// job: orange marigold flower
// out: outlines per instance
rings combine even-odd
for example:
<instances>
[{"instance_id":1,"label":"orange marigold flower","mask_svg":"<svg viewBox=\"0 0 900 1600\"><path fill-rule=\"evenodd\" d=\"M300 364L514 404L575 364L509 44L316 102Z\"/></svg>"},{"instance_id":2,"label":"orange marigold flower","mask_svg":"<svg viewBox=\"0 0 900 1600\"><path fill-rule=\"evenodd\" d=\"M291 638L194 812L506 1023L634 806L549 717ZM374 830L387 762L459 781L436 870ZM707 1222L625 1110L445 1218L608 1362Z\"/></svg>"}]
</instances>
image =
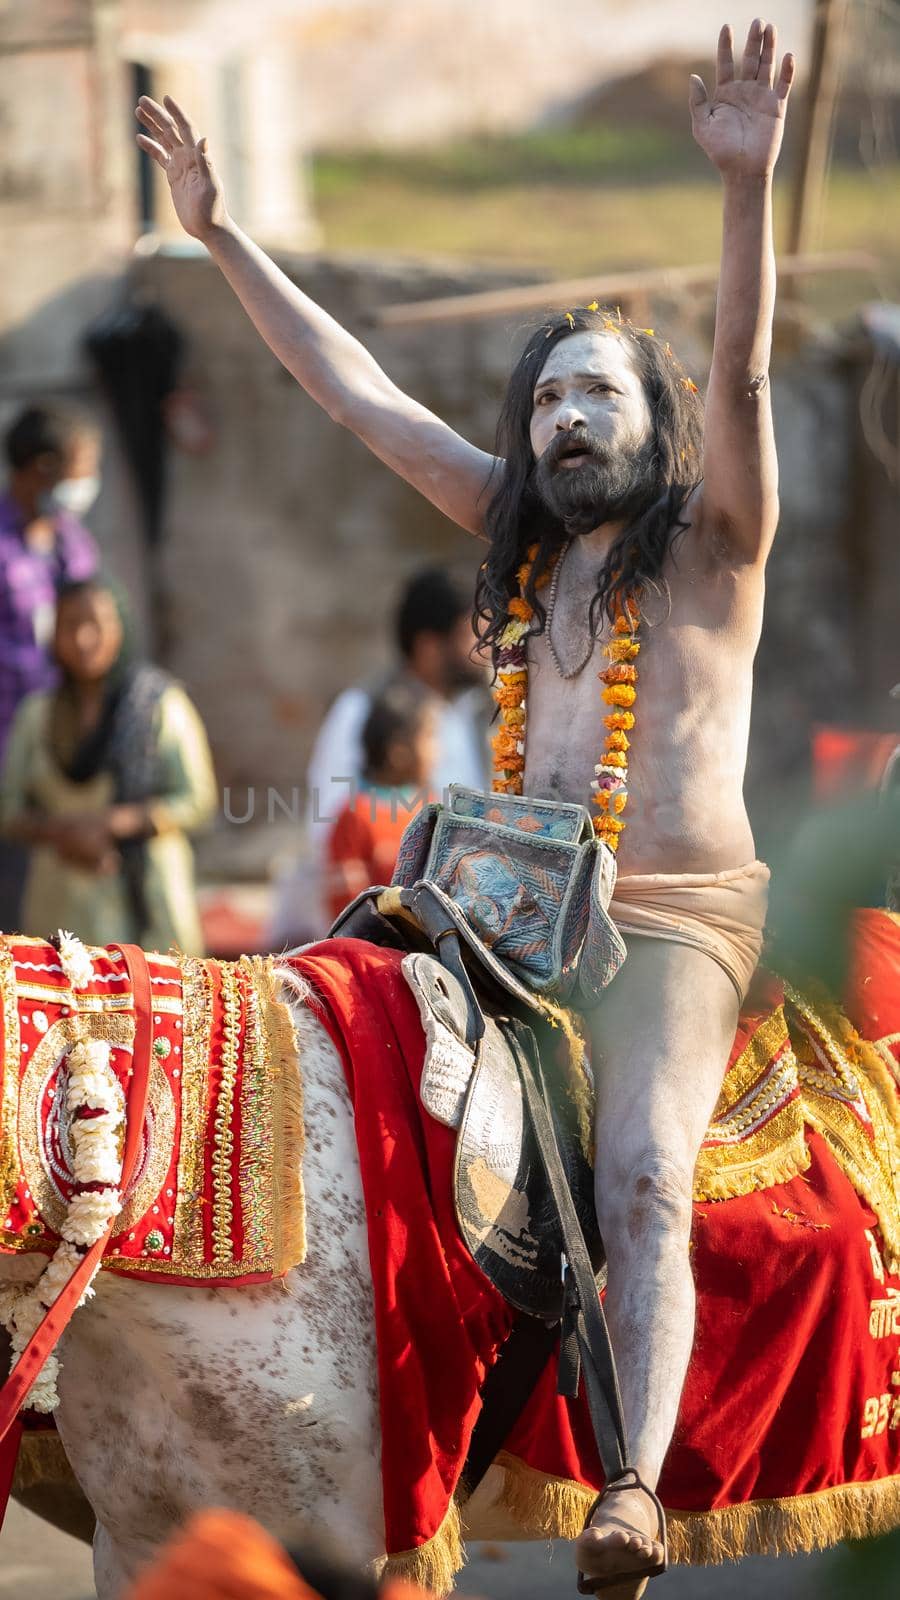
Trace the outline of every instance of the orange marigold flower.
<instances>
[{"instance_id":1,"label":"orange marigold flower","mask_svg":"<svg viewBox=\"0 0 900 1600\"><path fill-rule=\"evenodd\" d=\"M638 601L640 597L633 594L624 594L620 592L616 597L615 606L617 623L627 619L632 628L636 628L640 619ZM618 572L614 575L618 578L622 575Z\"/></svg>"},{"instance_id":2,"label":"orange marigold flower","mask_svg":"<svg viewBox=\"0 0 900 1600\"><path fill-rule=\"evenodd\" d=\"M629 748L629 741L625 733L621 731L613 731L608 736L606 742L606 751L627 751Z\"/></svg>"},{"instance_id":3,"label":"orange marigold flower","mask_svg":"<svg viewBox=\"0 0 900 1600\"><path fill-rule=\"evenodd\" d=\"M517 754L518 734L512 729L502 725L494 736L492 742L493 749L497 757L508 754Z\"/></svg>"},{"instance_id":4,"label":"orange marigold flower","mask_svg":"<svg viewBox=\"0 0 900 1600\"><path fill-rule=\"evenodd\" d=\"M626 662L635 659L640 651L640 644L637 640L630 637L618 637L611 640L605 648L605 653L609 659L615 662Z\"/></svg>"},{"instance_id":5,"label":"orange marigold flower","mask_svg":"<svg viewBox=\"0 0 900 1600\"><path fill-rule=\"evenodd\" d=\"M519 727L525 723L526 715L524 706L515 706L506 709L503 720L506 725L512 727Z\"/></svg>"},{"instance_id":6,"label":"orange marigold flower","mask_svg":"<svg viewBox=\"0 0 900 1600\"><path fill-rule=\"evenodd\" d=\"M627 759L623 752L616 750L611 750L607 748L604 752L604 764L611 767L622 768L627 767Z\"/></svg>"},{"instance_id":7,"label":"orange marigold flower","mask_svg":"<svg viewBox=\"0 0 900 1600\"><path fill-rule=\"evenodd\" d=\"M634 665L618 662L603 670L598 676L607 684L636 683L638 674Z\"/></svg>"},{"instance_id":8,"label":"orange marigold flower","mask_svg":"<svg viewBox=\"0 0 900 1600\"><path fill-rule=\"evenodd\" d=\"M512 671L501 671L498 675L500 684L505 687L517 684L520 685L526 684L528 675L526 669L516 669Z\"/></svg>"},{"instance_id":9,"label":"orange marigold flower","mask_svg":"<svg viewBox=\"0 0 900 1600\"><path fill-rule=\"evenodd\" d=\"M494 691L494 697L496 704L502 709L521 706L523 697L521 687L516 685L497 687Z\"/></svg>"},{"instance_id":10,"label":"orange marigold flower","mask_svg":"<svg viewBox=\"0 0 900 1600\"><path fill-rule=\"evenodd\" d=\"M533 609L529 602L520 597L512 597L509 602L508 609L509 615L517 618L523 621L530 621L534 615Z\"/></svg>"},{"instance_id":11,"label":"orange marigold flower","mask_svg":"<svg viewBox=\"0 0 900 1600\"><path fill-rule=\"evenodd\" d=\"M604 814L602 821L612 820L624 811L627 803L627 793L623 791L601 791L592 796L592 802L595 807Z\"/></svg>"},{"instance_id":12,"label":"orange marigold flower","mask_svg":"<svg viewBox=\"0 0 900 1600\"><path fill-rule=\"evenodd\" d=\"M636 701L636 691L631 684L613 684L603 689L603 698L606 703L624 708L630 708Z\"/></svg>"},{"instance_id":13,"label":"orange marigold flower","mask_svg":"<svg viewBox=\"0 0 900 1600\"><path fill-rule=\"evenodd\" d=\"M611 713L604 717L604 725L611 731L620 730L629 731L635 727L635 717L631 711L624 710Z\"/></svg>"},{"instance_id":14,"label":"orange marigold flower","mask_svg":"<svg viewBox=\"0 0 900 1600\"><path fill-rule=\"evenodd\" d=\"M599 825L602 832L608 834L612 837L617 838L628 825L614 817L604 816L600 821Z\"/></svg>"}]
</instances>

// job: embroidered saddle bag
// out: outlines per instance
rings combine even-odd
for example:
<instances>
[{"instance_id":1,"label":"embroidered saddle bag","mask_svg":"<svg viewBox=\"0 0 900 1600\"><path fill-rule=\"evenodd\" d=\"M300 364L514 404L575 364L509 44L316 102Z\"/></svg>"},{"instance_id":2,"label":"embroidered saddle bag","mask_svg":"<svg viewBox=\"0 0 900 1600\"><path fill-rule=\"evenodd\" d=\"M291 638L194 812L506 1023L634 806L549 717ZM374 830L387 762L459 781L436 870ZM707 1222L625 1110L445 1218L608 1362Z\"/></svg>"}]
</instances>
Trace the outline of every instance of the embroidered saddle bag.
<instances>
[{"instance_id":1,"label":"embroidered saddle bag","mask_svg":"<svg viewBox=\"0 0 900 1600\"><path fill-rule=\"evenodd\" d=\"M607 911L616 881L615 856L596 838L587 808L579 805L478 792L452 784L447 805L435 803L420 810L402 836L392 887L410 892L423 883L431 887L450 910L466 947L463 954L485 969L500 986L530 1007L544 999L585 1010L595 1006L625 957L625 946ZM355 933L354 914L362 901L377 899L380 912L392 915L382 890L369 890L342 913L331 932Z\"/></svg>"}]
</instances>

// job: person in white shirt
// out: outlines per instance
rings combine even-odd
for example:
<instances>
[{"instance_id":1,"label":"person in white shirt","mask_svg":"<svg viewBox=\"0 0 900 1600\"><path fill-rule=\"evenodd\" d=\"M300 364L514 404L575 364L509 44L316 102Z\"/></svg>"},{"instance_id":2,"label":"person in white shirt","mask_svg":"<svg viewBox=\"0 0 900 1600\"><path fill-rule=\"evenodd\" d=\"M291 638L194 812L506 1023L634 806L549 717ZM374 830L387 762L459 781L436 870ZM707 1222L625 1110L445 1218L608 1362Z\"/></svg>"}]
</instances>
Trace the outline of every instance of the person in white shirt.
<instances>
[{"instance_id":1,"label":"person in white shirt","mask_svg":"<svg viewBox=\"0 0 900 1600\"><path fill-rule=\"evenodd\" d=\"M472 600L464 584L443 568L429 567L415 573L401 595L393 625L399 660L387 676L408 675L437 696L439 704L436 757L428 786L436 797L443 797L451 782L486 790L491 782L487 729L490 710L487 667L473 652L476 641L472 623ZM328 920L321 891L321 861L330 826L347 801L362 772L361 734L375 693L383 686L384 681L348 687L333 701L318 731L307 770L306 857L284 875L276 891L276 904L269 941L273 947L327 932Z\"/></svg>"}]
</instances>

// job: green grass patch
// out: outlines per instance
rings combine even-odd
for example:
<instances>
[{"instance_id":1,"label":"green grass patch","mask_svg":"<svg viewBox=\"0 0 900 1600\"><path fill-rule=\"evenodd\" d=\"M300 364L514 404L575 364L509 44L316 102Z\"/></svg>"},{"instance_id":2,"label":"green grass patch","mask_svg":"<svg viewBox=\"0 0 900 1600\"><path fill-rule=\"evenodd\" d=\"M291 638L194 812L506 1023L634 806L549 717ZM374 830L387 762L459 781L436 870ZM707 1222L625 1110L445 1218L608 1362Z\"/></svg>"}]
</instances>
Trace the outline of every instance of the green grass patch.
<instances>
[{"instance_id":1,"label":"green grass patch","mask_svg":"<svg viewBox=\"0 0 900 1600\"><path fill-rule=\"evenodd\" d=\"M660 162L653 129L646 134L646 160L636 162L633 130L619 140L614 129L593 129L583 132L544 132L519 139L460 142L440 149L397 153L378 151L318 158L313 171L315 207L327 249L401 256L435 257L535 272L553 278L626 269L714 262L718 258L721 234L721 198L719 182L699 168L692 145L684 175ZM883 258L878 276L834 274L808 280L808 300L824 316L839 318L861 299L900 296L900 247L895 220L900 211L900 162L874 172L836 167L830 177L820 232L812 248L825 251L861 249ZM785 239L790 201L789 174L776 185L776 239ZM670 163L677 169L684 156L675 141Z\"/></svg>"},{"instance_id":2,"label":"green grass patch","mask_svg":"<svg viewBox=\"0 0 900 1600\"><path fill-rule=\"evenodd\" d=\"M409 150L368 150L322 153L315 160L315 188L322 197L344 194L360 183L378 181L443 192L491 189L560 180L569 184L634 183L697 163L692 139L674 140L660 130L598 125L583 129L548 128L513 137L487 136Z\"/></svg>"}]
</instances>

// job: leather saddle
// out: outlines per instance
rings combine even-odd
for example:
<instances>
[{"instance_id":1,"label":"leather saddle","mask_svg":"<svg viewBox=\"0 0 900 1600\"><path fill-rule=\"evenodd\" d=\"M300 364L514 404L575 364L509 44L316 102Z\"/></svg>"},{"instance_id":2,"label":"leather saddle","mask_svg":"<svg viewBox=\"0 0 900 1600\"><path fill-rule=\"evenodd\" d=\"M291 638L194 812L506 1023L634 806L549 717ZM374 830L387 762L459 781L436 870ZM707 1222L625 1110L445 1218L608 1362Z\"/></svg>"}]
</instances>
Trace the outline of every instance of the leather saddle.
<instances>
[{"instance_id":1,"label":"leather saddle","mask_svg":"<svg viewBox=\"0 0 900 1600\"><path fill-rule=\"evenodd\" d=\"M524 1003L497 982L493 964L479 962L478 943L461 935L458 911L436 885L421 880L410 889L374 888L349 905L333 926L331 935L359 938L407 951L402 970L417 1000L427 1044L420 1092L427 1111L458 1131L454 1172L454 1205L464 1241L485 1276L523 1317L508 1342L515 1354L491 1373L492 1404L486 1399L464 1475L471 1491L488 1467L559 1337L559 1393L575 1396L583 1373L593 1428L607 1479L618 1475L628 1458L615 1365L600 1299L605 1276L605 1256L596 1218L590 1152L592 1091L583 1061L574 1061L565 1030L552 1026L540 1004Z\"/></svg>"},{"instance_id":2,"label":"leather saddle","mask_svg":"<svg viewBox=\"0 0 900 1600\"><path fill-rule=\"evenodd\" d=\"M469 1035L470 1001L459 979L433 955L419 953L406 956L402 969L417 1002L427 1040L420 1092L427 1111L457 1131L454 1177L454 1207L465 1244L485 1276L517 1310L554 1322L563 1315L564 1297L561 1262L566 1250L562 1224L528 1109L520 1067L521 1052L529 1057L533 1074L543 1073L562 1173L587 1246L593 1272L601 1285L605 1280L605 1257L596 1217L593 1170L590 1158L590 1085L582 1067L577 1080L562 1033L533 1017L527 1025L510 1015L483 1013L483 1033L474 1041Z\"/></svg>"}]
</instances>

